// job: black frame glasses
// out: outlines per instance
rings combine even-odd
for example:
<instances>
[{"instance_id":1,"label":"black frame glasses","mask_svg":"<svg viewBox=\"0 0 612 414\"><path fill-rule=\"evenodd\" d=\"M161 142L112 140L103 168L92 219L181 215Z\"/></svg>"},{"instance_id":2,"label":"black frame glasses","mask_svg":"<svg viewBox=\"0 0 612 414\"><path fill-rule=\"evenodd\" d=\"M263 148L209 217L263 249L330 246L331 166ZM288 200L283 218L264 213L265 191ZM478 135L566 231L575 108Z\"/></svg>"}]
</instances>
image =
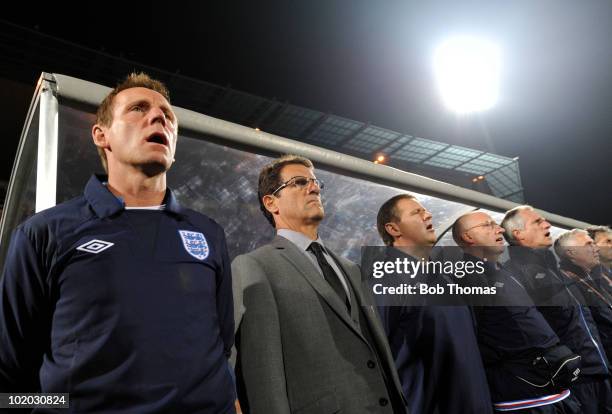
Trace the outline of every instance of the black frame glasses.
<instances>
[{"instance_id":1,"label":"black frame glasses","mask_svg":"<svg viewBox=\"0 0 612 414\"><path fill-rule=\"evenodd\" d=\"M321 191L324 187L324 183L320 180L316 178L312 178L301 176L294 176L284 182L274 191L270 194L275 196L277 193L286 187L293 185L301 189L305 188L309 186L311 182L314 182L319 188Z\"/></svg>"}]
</instances>

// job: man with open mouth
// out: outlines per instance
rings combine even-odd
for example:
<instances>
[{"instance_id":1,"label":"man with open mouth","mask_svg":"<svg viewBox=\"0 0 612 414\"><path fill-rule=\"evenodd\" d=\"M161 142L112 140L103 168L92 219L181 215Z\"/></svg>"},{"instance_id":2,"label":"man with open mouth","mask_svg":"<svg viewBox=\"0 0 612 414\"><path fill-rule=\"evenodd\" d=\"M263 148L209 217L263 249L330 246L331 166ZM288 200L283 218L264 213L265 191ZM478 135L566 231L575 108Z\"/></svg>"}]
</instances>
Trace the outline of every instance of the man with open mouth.
<instances>
[{"instance_id":1,"label":"man with open mouth","mask_svg":"<svg viewBox=\"0 0 612 414\"><path fill-rule=\"evenodd\" d=\"M36 214L16 229L9 250L0 289L0 392L69 393L70 412L139 413L234 413L234 387L227 360L233 343L233 310L230 267L223 229L214 220L180 205L166 184L166 173L173 164L178 135L178 120L170 104L168 91L162 83L142 74L131 74L103 100L98 110L92 135L107 175L93 175L87 184L83 195Z\"/></svg>"},{"instance_id":2,"label":"man with open mouth","mask_svg":"<svg viewBox=\"0 0 612 414\"><path fill-rule=\"evenodd\" d=\"M485 270L481 282L497 288L496 295L483 306L473 306L477 324L477 339L485 367L494 405L497 410L534 414L579 413L579 405L570 394L569 385L578 377L581 358L563 345L544 317L538 310L522 285L508 269L501 266L499 260L505 249L503 234L505 230L493 220L489 214L481 211L474 211L463 215L456 220L452 228L453 238L464 252L464 261L483 261ZM551 376L547 365L537 363L545 358L556 368Z\"/></svg>"},{"instance_id":3,"label":"man with open mouth","mask_svg":"<svg viewBox=\"0 0 612 414\"><path fill-rule=\"evenodd\" d=\"M608 405L610 400L609 369L609 362L600 338L599 332L589 308L570 292L567 285L568 279L560 274L557 262L550 248L552 244L550 225L542 215L530 206L519 206L507 211L501 224L505 231L504 235L509 244L510 261L507 265L527 290L538 308L558 336L561 342L581 357L582 365L580 377L570 388L581 404L581 412L586 414L609 413Z\"/></svg>"},{"instance_id":4,"label":"man with open mouth","mask_svg":"<svg viewBox=\"0 0 612 414\"><path fill-rule=\"evenodd\" d=\"M475 335L472 314L466 305L446 306L431 306L428 300L421 305L393 306L379 302L379 311L402 383L402 388L408 400L410 412L425 414L434 413L491 413L492 407L488 387ZM400 194L389 199L380 207L377 217L377 229L386 246L387 261L404 260L415 261L428 260L436 239L431 213L411 194ZM412 279L415 283L430 280L445 283L449 281L438 275L418 274Z\"/></svg>"}]
</instances>

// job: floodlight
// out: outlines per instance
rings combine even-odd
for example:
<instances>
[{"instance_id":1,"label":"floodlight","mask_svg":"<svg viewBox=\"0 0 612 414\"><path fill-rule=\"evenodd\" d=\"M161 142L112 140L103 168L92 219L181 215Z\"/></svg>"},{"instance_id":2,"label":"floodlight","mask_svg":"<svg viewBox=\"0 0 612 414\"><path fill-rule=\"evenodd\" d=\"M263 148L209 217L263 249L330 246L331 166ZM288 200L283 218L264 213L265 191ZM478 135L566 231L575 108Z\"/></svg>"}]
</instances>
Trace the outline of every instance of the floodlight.
<instances>
[{"instance_id":1,"label":"floodlight","mask_svg":"<svg viewBox=\"0 0 612 414\"><path fill-rule=\"evenodd\" d=\"M466 113L486 110L492 107L497 100L499 84L500 60L500 53L498 47L491 42L473 37L464 36L452 38L441 44L436 50L434 56L434 69L443 100L449 108L459 113Z\"/></svg>"}]
</instances>

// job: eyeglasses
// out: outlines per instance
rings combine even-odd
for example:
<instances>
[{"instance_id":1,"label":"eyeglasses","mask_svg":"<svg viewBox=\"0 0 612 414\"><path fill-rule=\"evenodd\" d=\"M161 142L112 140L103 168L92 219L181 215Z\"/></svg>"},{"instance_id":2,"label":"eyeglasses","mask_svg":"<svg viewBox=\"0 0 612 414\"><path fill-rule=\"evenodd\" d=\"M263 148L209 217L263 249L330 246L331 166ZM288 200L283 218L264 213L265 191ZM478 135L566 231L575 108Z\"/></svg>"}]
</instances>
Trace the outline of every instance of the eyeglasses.
<instances>
[{"instance_id":1,"label":"eyeglasses","mask_svg":"<svg viewBox=\"0 0 612 414\"><path fill-rule=\"evenodd\" d=\"M488 227L492 230L495 230L499 225L494 221L486 221L486 222L476 225L465 230L464 231L464 232L468 232L468 231L478 227Z\"/></svg>"},{"instance_id":2,"label":"eyeglasses","mask_svg":"<svg viewBox=\"0 0 612 414\"><path fill-rule=\"evenodd\" d=\"M309 186L312 181L322 190L324 187L324 183L316 178L311 178L300 176L295 176L286 181L279 186L276 190L271 193L271 195L276 195L280 191L286 187L291 186L295 186L299 189L305 188Z\"/></svg>"}]
</instances>

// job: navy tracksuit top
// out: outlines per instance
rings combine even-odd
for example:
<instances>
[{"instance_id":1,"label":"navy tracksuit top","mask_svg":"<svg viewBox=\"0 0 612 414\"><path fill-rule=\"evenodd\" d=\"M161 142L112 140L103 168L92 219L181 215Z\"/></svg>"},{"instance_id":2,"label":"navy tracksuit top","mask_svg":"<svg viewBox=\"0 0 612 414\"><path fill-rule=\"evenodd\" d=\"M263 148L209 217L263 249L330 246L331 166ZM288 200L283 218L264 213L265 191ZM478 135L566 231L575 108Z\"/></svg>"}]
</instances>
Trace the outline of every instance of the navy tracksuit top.
<instances>
[{"instance_id":1,"label":"navy tracksuit top","mask_svg":"<svg viewBox=\"0 0 612 414\"><path fill-rule=\"evenodd\" d=\"M169 189L165 198L165 210L129 210L94 176L89 180L83 195L33 216L15 230L0 283L0 392L70 392L70 412L141 413L234 413L234 386L227 360L232 346L234 329L230 266L223 229L210 218L180 206Z\"/></svg>"}]
</instances>

